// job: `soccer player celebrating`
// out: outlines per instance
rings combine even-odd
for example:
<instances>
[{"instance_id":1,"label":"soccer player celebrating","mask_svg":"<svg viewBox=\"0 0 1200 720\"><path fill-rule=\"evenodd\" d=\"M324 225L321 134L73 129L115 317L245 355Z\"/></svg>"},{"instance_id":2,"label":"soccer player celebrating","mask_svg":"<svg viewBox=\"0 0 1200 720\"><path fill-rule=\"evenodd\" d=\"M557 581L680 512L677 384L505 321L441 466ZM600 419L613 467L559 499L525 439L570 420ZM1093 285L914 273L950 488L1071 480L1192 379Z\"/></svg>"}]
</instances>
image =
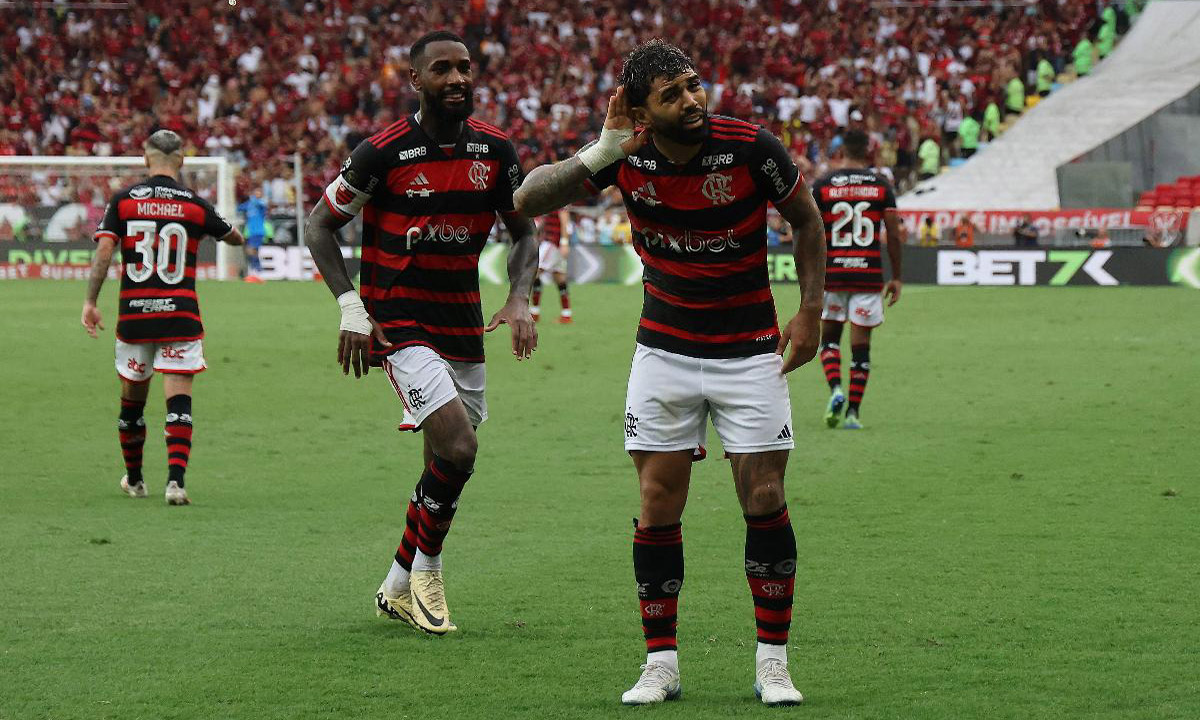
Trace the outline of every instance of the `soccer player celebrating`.
<instances>
[{"instance_id":1,"label":"soccer player celebrating","mask_svg":"<svg viewBox=\"0 0 1200 720\"><path fill-rule=\"evenodd\" d=\"M540 302L542 291L543 275L550 275L558 289L561 309L559 322L564 324L572 322L572 315L569 296L566 255L569 251L569 213L564 209L544 215L540 228L541 240L539 250L538 272L534 284L531 312L535 321L540 318Z\"/></svg>"},{"instance_id":2,"label":"soccer player celebrating","mask_svg":"<svg viewBox=\"0 0 1200 720\"><path fill-rule=\"evenodd\" d=\"M503 132L473 118L472 60L462 38L441 30L419 38L411 47L410 81L420 97L420 109L359 143L312 212L305 227L314 260L342 310L337 359L345 374L366 375L370 366L381 366L403 404L402 429L423 430L425 466L408 505L405 530L390 570L375 596L376 613L438 636L457 629L450 619L444 593L441 551L464 487L473 472L477 449L476 429L486 418L483 333L506 323L512 328L512 351L518 360L529 357L538 340L528 303L537 261L534 224L514 212L512 194L523 179L515 149ZM484 328L479 291L478 260L498 212L514 238L508 264L511 286L508 301ZM360 292L355 292L333 233L361 211L363 216Z\"/></svg>"},{"instance_id":3,"label":"soccer player celebrating","mask_svg":"<svg viewBox=\"0 0 1200 720\"><path fill-rule=\"evenodd\" d=\"M205 200L179 182L183 162L182 139L170 130L158 130L143 145L149 177L113 196L93 237L97 245L80 322L94 339L104 324L96 303L117 246L121 249L121 284L116 332L116 369L121 381L121 407L117 427L126 468L119 487L135 499L148 496L141 466L146 432L143 412L154 370L162 373L167 406L165 431L168 454L168 476L164 497L169 505L189 505L185 482L193 435L192 388L194 375L205 369L202 344L203 330L195 286L197 246L205 234L235 246L244 240Z\"/></svg>"},{"instance_id":4,"label":"soccer player celebrating","mask_svg":"<svg viewBox=\"0 0 1200 720\"><path fill-rule=\"evenodd\" d=\"M895 194L890 182L878 172L869 168L867 157L869 139L863 131L851 130L845 135L840 165L813 184L812 190L825 224L827 243L827 263L820 357L831 392L825 415L827 427L837 426L845 409L844 429L861 429L860 408L870 371L870 342L872 330L884 321L884 297L890 307L899 300L901 291L902 245L905 240L896 209ZM851 324L851 361L848 405L841 383L841 340L843 325L848 319ZM892 278L885 286L883 282L881 239L886 228L887 246Z\"/></svg>"},{"instance_id":5,"label":"soccer player celebrating","mask_svg":"<svg viewBox=\"0 0 1200 720\"><path fill-rule=\"evenodd\" d=\"M790 448L794 448L786 374L816 355L824 266L820 218L805 183L780 142L767 131L746 122L706 114L707 97L693 62L680 49L655 39L638 47L627 58L599 140L568 160L532 171L515 196L520 213L540 215L613 185L620 189L632 226L633 244L644 265L644 303L626 398L625 441L640 479L641 509L634 526L633 559L648 657L639 681L621 697L625 704L655 703L676 698L680 692L676 637L677 603L684 576L681 518L687 497L693 453L702 443L709 414L730 460L737 493L746 521L745 566L757 620L756 692L767 705L794 704L804 700L791 681L786 656L796 563L796 544L785 501L783 478ZM766 215L769 202L796 228L795 259L802 290L802 305L783 331L779 332L766 266Z\"/></svg>"}]
</instances>

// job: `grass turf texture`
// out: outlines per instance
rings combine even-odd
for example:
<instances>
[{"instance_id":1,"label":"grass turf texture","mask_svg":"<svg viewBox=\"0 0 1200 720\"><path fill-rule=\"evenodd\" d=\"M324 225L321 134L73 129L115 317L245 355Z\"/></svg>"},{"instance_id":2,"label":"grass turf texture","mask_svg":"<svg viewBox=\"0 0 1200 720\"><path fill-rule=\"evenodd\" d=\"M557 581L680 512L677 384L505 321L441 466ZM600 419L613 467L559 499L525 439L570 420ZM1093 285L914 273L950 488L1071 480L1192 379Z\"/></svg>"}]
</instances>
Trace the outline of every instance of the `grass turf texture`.
<instances>
[{"instance_id":1,"label":"grass turf texture","mask_svg":"<svg viewBox=\"0 0 1200 720\"><path fill-rule=\"evenodd\" d=\"M460 634L436 640L374 617L370 601L399 539L403 508L420 469L420 440L395 432L401 409L381 371L357 383L334 368L337 308L322 286L201 283L210 369L196 383L190 508L166 508L161 383L156 379L147 410L146 464L151 500L121 496L111 327L95 342L78 325L81 283L0 283L0 361L4 370L0 496L0 718L316 718L607 717L633 712L616 704L644 660L630 561L631 518L637 507L636 479L621 447L624 389L641 293L629 287L575 286L576 324L541 323L542 346L532 362L517 364L507 352L507 329L488 338L490 419L481 430L481 456L447 545L448 598ZM1200 314L1200 293L1176 289L913 289L877 335L862 432L828 431L820 420L827 395L818 361L791 375L796 441L786 491L801 548L790 666L811 718L1194 718L1200 715L1200 640L1194 595L1200 547L1195 445L1199 337L1179 324ZM720 451L696 468L684 528L688 575L680 606L684 700L650 711L662 718L748 716L766 711L751 696L754 625L741 563L744 528ZM110 281L101 302L109 323L115 318L115 286ZM504 294L493 287L484 293L488 317ZM796 305L794 288L777 289L780 308Z\"/></svg>"}]
</instances>

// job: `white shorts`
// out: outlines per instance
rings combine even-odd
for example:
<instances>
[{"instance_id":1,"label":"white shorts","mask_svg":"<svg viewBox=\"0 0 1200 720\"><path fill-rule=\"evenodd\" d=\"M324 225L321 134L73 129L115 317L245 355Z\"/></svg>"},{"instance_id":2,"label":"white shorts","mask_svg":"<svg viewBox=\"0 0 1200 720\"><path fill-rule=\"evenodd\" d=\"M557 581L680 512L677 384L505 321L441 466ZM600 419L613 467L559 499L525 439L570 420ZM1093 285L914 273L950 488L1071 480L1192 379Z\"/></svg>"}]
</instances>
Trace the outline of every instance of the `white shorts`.
<instances>
[{"instance_id":1,"label":"white shorts","mask_svg":"<svg viewBox=\"0 0 1200 720\"><path fill-rule=\"evenodd\" d=\"M782 371L783 358L773 353L726 359L702 359L672 353L638 344L633 358L627 393L625 424L625 449L667 452L703 447L706 436L706 417L710 416L726 453L751 453L794 448L788 385Z\"/></svg>"},{"instance_id":2,"label":"white shorts","mask_svg":"<svg viewBox=\"0 0 1200 720\"><path fill-rule=\"evenodd\" d=\"M539 272L554 272L566 274L568 268L566 259L557 243L543 241L540 243L539 252Z\"/></svg>"},{"instance_id":3,"label":"white shorts","mask_svg":"<svg viewBox=\"0 0 1200 720\"><path fill-rule=\"evenodd\" d=\"M485 396L485 364L452 361L444 359L434 349L424 346L411 346L388 355L382 367L405 408L400 430L417 430L429 415L457 397L461 399L472 425L478 427L488 417Z\"/></svg>"},{"instance_id":4,"label":"white shorts","mask_svg":"<svg viewBox=\"0 0 1200 720\"><path fill-rule=\"evenodd\" d=\"M119 376L132 382L144 382L149 380L155 371L172 374L196 374L206 369L203 353L202 339L164 343L127 343L118 339L116 343L116 369Z\"/></svg>"},{"instance_id":5,"label":"white shorts","mask_svg":"<svg viewBox=\"0 0 1200 720\"><path fill-rule=\"evenodd\" d=\"M884 320L884 306L881 293L825 292L822 320L844 322L848 319L852 324L864 327L874 327L882 324Z\"/></svg>"}]
</instances>

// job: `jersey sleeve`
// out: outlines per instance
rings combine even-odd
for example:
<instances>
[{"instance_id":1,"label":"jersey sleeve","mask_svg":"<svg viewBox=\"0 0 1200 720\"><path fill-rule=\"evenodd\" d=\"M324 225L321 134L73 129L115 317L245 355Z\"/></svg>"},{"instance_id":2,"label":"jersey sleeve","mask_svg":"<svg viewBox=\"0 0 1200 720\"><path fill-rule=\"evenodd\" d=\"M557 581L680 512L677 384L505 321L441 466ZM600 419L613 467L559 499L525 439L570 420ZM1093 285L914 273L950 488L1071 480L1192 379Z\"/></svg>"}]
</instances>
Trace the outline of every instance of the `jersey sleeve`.
<instances>
[{"instance_id":1,"label":"jersey sleeve","mask_svg":"<svg viewBox=\"0 0 1200 720\"><path fill-rule=\"evenodd\" d=\"M204 234L218 240L229 234L233 228L220 214L210 202L203 201L205 212L203 231Z\"/></svg>"},{"instance_id":2,"label":"jersey sleeve","mask_svg":"<svg viewBox=\"0 0 1200 720\"><path fill-rule=\"evenodd\" d=\"M328 186L324 194L324 200L336 216L344 220L349 220L358 214L362 208L374 195L386 178L388 167L386 156L368 140L364 140L355 149L343 164L340 173Z\"/></svg>"},{"instance_id":3,"label":"jersey sleeve","mask_svg":"<svg viewBox=\"0 0 1200 720\"><path fill-rule=\"evenodd\" d=\"M884 210L891 209L895 209L897 205L895 192L892 183L886 180L881 178L882 183L885 191L882 206Z\"/></svg>"},{"instance_id":4,"label":"jersey sleeve","mask_svg":"<svg viewBox=\"0 0 1200 720\"><path fill-rule=\"evenodd\" d=\"M107 205L104 214L93 235L93 241L97 242L103 237L111 237L114 241L119 242L124 229L120 224L120 220L118 212L118 203L120 196L111 198Z\"/></svg>"},{"instance_id":5,"label":"jersey sleeve","mask_svg":"<svg viewBox=\"0 0 1200 720\"><path fill-rule=\"evenodd\" d=\"M499 213L508 214L515 212L513 196L524 180L524 174L515 148L509 140L499 144L500 177L497 181L493 191L494 195L495 210Z\"/></svg>"},{"instance_id":6,"label":"jersey sleeve","mask_svg":"<svg viewBox=\"0 0 1200 720\"><path fill-rule=\"evenodd\" d=\"M795 193L803 188L804 184L801 174L782 143L766 129L760 129L754 144L754 161L751 167L751 173L758 188L765 194L772 204L779 206L792 198Z\"/></svg>"}]
</instances>

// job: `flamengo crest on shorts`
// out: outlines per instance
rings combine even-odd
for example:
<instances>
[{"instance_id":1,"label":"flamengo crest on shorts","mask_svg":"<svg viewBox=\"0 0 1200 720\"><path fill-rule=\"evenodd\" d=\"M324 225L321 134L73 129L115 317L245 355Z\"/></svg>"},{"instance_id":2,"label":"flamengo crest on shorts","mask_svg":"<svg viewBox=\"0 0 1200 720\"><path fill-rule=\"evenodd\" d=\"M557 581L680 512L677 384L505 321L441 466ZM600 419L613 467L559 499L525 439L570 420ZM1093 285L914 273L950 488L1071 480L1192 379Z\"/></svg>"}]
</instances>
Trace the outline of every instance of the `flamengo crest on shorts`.
<instances>
[{"instance_id":1,"label":"flamengo crest on shorts","mask_svg":"<svg viewBox=\"0 0 1200 720\"><path fill-rule=\"evenodd\" d=\"M110 237L119 244L122 262L117 338L129 343L182 341L203 337L203 330L195 287L197 247L202 236L221 238L231 232L231 227L206 200L167 176L156 175L121 191L111 199L92 239Z\"/></svg>"},{"instance_id":2,"label":"flamengo crest on shorts","mask_svg":"<svg viewBox=\"0 0 1200 720\"><path fill-rule=\"evenodd\" d=\"M779 140L754 124L719 116L710 116L711 131L693 161L681 166L672 165L651 142L624 160L604 168L589 180L595 191L615 184L621 190L631 225L633 246L643 262L644 304L637 339L643 345L693 357L728 358L774 352L779 335L766 264L766 217L768 203L783 204L804 186L802 177Z\"/></svg>"},{"instance_id":3,"label":"flamengo crest on shorts","mask_svg":"<svg viewBox=\"0 0 1200 720\"><path fill-rule=\"evenodd\" d=\"M827 174L814 183L812 191L823 218L827 244L826 292L876 293L881 291L883 283L881 238L884 230L884 210L896 208L895 193L889 181L877 171L865 169L841 169Z\"/></svg>"},{"instance_id":4,"label":"flamengo crest on shorts","mask_svg":"<svg viewBox=\"0 0 1200 720\"><path fill-rule=\"evenodd\" d=\"M393 348L372 347L372 364L379 365L385 355L406 346L426 345L451 361L478 362L483 361L483 321L478 282L478 259L498 213L513 213L512 194L523 178L514 146L501 131L485 123L469 118L455 147L447 153L409 115L360 143L326 191L324 199L336 216L347 219L362 212L363 221L360 293L369 313L382 327Z\"/></svg>"}]
</instances>

